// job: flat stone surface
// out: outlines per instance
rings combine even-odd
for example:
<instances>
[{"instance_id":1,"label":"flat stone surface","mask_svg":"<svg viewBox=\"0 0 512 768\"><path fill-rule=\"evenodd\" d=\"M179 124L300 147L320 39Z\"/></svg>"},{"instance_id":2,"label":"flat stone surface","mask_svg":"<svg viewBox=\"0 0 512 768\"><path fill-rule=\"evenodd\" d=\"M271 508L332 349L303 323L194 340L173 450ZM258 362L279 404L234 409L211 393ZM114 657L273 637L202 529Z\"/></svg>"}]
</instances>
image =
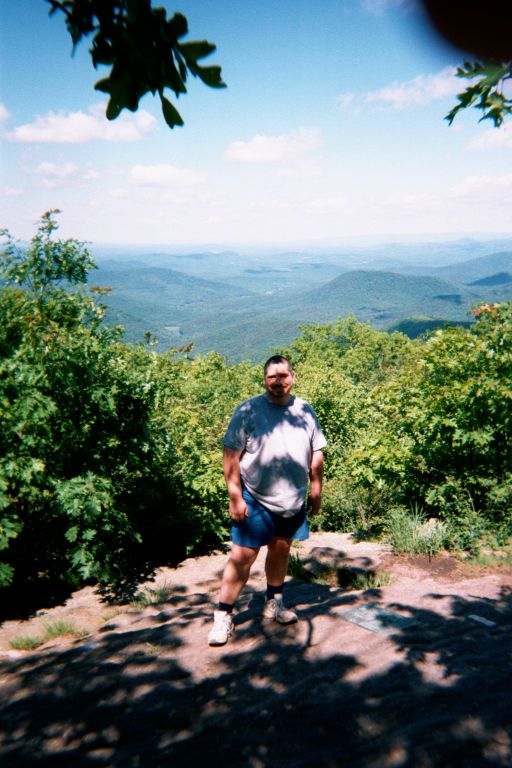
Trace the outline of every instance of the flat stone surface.
<instances>
[{"instance_id":1,"label":"flat stone surface","mask_svg":"<svg viewBox=\"0 0 512 768\"><path fill-rule=\"evenodd\" d=\"M484 768L512 765L512 658L510 652L512 617L510 569L473 569L452 558L397 558L377 543L357 542L349 535L316 533L294 550L305 566L360 569L369 574L388 574L383 587L354 591L336 584L287 580L285 601L299 612L299 623L287 626L262 621L265 551L261 551L235 614L235 635L225 647L209 648L207 638L226 554L187 559L176 569L160 568L150 586L171 586L168 601L139 611L132 606L106 606L91 586L77 592L67 602L27 621L9 621L0 626L0 764L10 768L43 766L131 768L181 766L237 767L392 768ZM12 650L11 639L41 632L45 622L58 620L72 623L88 635L54 638L33 652ZM361 619L372 618L376 632L363 627ZM346 620L347 616L359 617L359 623Z\"/></svg>"}]
</instances>

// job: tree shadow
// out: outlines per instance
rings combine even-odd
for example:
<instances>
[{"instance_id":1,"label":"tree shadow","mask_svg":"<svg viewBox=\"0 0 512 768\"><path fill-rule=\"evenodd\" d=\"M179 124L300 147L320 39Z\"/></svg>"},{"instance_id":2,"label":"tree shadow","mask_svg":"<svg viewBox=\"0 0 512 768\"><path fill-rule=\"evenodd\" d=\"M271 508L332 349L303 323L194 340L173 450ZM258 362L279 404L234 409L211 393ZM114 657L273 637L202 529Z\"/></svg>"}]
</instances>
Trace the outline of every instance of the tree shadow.
<instances>
[{"instance_id":1,"label":"tree shadow","mask_svg":"<svg viewBox=\"0 0 512 768\"><path fill-rule=\"evenodd\" d=\"M2 662L2 705L0 713L0 758L4 766L109 766L120 768L143 766L305 766L369 768L408 766L416 768L505 766L512 764L512 720L510 631L512 620L510 593L504 589L496 600L448 595L430 596L439 602L439 611L404 604L386 605L380 590L355 595L321 585L290 582L289 603L305 606L298 625L261 624L261 597L248 589L237 615L234 642L220 650L205 646L212 611L208 594L177 597L175 603L153 611L149 625L103 634L91 644L82 642L65 651L48 651ZM414 619L412 627L392 628L384 641L394 660L366 675L356 652L346 652L335 644L348 633L335 630L345 626L342 611L366 599ZM317 641L317 624L329 619L335 642L324 648ZM350 634L365 648L377 636L359 627Z\"/></svg>"}]
</instances>

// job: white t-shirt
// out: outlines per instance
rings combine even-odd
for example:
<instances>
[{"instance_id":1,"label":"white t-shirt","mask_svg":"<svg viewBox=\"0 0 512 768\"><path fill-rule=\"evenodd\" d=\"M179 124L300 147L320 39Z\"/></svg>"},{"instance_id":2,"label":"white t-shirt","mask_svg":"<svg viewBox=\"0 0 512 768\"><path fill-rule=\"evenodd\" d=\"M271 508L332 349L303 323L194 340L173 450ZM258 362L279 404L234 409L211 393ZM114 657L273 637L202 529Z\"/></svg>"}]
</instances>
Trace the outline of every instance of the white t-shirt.
<instances>
[{"instance_id":1,"label":"white t-shirt","mask_svg":"<svg viewBox=\"0 0 512 768\"><path fill-rule=\"evenodd\" d=\"M223 439L223 445L237 451L241 449L240 469L242 481L250 493L263 505L271 511L284 517L291 517L302 509L307 493L311 455L313 451L324 449L326 440L311 404L292 395L287 405L276 405L263 393L244 402L234 412Z\"/></svg>"}]
</instances>

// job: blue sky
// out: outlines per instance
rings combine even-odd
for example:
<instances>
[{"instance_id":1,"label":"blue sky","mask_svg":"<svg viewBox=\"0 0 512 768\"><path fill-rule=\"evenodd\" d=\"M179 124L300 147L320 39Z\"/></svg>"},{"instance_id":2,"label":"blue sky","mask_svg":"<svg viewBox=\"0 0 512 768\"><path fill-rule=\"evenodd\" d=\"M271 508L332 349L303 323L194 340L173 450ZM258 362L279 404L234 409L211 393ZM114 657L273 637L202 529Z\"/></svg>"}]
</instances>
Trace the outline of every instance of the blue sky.
<instances>
[{"instance_id":1,"label":"blue sky","mask_svg":"<svg viewBox=\"0 0 512 768\"><path fill-rule=\"evenodd\" d=\"M30 238L40 213L51 208L62 209L60 234L96 243L241 246L258 245L329 245L353 238L416 239L512 233L511 207L512 197L512 125L495 129L472 111L456 119L450 128L444 119L462 85L453 72L464 56L438 43L429 33L415 0L207 0L159 1L169 12L181 11L189 19L190 39L208 39L218 47L208 63L220 64L227 89L216 92L191 79L188 92L177 104L186 126L170 131L161 118L158 98L144 97L138 112L109 123L104 116L106 99L92 87L105 73L94 70L84 42L71 59L71 42L60 15L49 18L46 0L0 0L0 127L1 137L0 224L19 238Z\"/></svg>"}]
</instances>

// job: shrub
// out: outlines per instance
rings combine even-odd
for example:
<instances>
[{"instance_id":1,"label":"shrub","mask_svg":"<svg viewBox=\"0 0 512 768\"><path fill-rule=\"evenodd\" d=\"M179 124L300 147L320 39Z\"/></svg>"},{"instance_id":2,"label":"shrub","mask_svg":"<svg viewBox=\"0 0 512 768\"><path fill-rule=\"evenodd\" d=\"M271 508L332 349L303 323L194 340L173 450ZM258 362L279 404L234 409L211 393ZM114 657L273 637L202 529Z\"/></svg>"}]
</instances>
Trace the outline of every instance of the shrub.
<instances>
[{"instance_id":1,"label":"shrub","mask_svg":"<svg viewBox=\"0 0 512 768\"><path fill-rule=\"evenodd\" d=\"M233 410L243 401L261 391L262 369L243 363L230 366L220 354L213 353L194 359L179 356L172 352L158 358L158 402L155 414L157 426L165 432L173 449L173 476L179 505L184 511L187 530L187 552L192 553L206 547L217 546L229 537L228 499L222 469L222 449L221 440Z\"/></svg>"},{"instance_id":2,"label":"shrub","mask_svg":"<svg viewBox=\"0 0 512 768\"><path fill-rule=\"evenodd\" d=\"M59 581L77 585L90 578L113 583L126 581L148 571L150 556L142 545L143 519L149 528L165 509L169 517L175 515L169 456L162 452L162 441L151 421L156 399L156 384L151 365L135 367L130 351L120 340L120 330L103 325L103 308L80 287L93 263L85 247L74 240L60 241L53 236L57 227L54 210L44 215L28 249L20 249L9 235L0 259L0 310L4 319L0 331L0 415L3 421L0 442L0 585L33 592L35 583Z\"/></svg>"},{"instance_id":3,"label":"shrub","mask_svg":"<svg viewBox=\"0 0 512 768\"><path fill-rule=\"evenodd\" d=\"M400 507L389 510L384 527L386 536L395 554L426 554L430 557L445 548L449 540L449 536L445 525L439 521L434 519L426 520L424 514L417 510L410 511Z\"/></svg>"},{"instance_id":4,"label":"shrub","mask_svg":"<svg viewBox=\"0 0 512 768\"><path fill-rule=\"evenodd\" d=\"M512 377L512 304L503 304L481 309L472 329L450 328L437 331L411 358L403 371L372 393L375 408L379 415L372 431L368 430L349 458L349 463L359 483L366 487L387 487L397 504L415 503L448 524L454 542L465 548L475 548L491 531L502 543L512 535L512 519L510 503L512 499L512 449L509 436L512 425L512 399L509 394Z\"/></svg>"}]
</instances>

